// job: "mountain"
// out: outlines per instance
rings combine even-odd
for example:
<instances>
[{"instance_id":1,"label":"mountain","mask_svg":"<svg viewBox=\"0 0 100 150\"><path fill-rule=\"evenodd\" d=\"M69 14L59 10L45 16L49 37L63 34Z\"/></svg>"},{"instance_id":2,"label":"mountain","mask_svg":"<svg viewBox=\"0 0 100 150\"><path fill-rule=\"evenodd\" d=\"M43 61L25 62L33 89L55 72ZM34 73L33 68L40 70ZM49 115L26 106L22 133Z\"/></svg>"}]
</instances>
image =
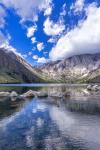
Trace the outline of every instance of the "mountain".
<instances>
[{"instance_id":1,"label":"mountain","mask_svg":"<svg viewBox=\"0 0 100 150\"><path fill-rule=\"evenodd\" d=\"M0 48L0 83L26 83L39 82L43 82L43 81L38 75L34 69L33 69L31 65L26 62L23 58L16 54L12 51L7 50L2 48Z\"/></svg>"},{"instance_id":2,"label":"mountain","mask_svg":"<svg viewBox=\"0 0 100 150\"><path fill-rule=\"evenodd\" d=\"M79 55L68 58L65 58L65 59L53 62L50 62L42 66L38 69L38 71L45 79L54 82L75 83L79 83L96 82L100 82L100 54L86 54L84 55Z\"/></svg>"},{"instance_id":3,"label":"mountain","mask_svg":"<svg viewBox=\"0 0 100 150\"><path fill-rule=\"evenodd\" d=\"M0 48L0 83L30 83L49 82L53 82L62 83L60 82L67 83L76 83L99 82L100 84L100 54L91 54L79 55L68 58L66 58L62 60L47 63L39 67L36 67L34 68L29 64L21 57L17 54L12 51Z\"/></svg>"}]
</instances>

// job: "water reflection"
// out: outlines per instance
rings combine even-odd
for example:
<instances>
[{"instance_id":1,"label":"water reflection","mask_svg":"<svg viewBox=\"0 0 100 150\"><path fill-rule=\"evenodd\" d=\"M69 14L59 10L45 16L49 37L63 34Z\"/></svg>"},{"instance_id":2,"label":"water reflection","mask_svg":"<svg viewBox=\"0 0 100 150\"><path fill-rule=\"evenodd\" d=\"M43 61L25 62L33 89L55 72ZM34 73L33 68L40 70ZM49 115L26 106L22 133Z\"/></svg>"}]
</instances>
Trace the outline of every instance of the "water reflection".
<instances>
[{"instance_id":1,"label":"water reflection","mask_svg":"<svg viewBox=\"0 0 100 150\"><path fill-rule=\"evenodd\" d=\"M71 97L50 97L43 99L36 98L29 100L30 99L13 101L9 98L5 98L0 101L0 150L5 150L3 149L10 150L68 150L100 150L100 115L99 117L100 111L100 100L99 93L88 93L84 87L76 87L78 88L71 87L69 88L65 86L61 87L43 87L36 90L47 91L49 95L53 94L56 95L60 95L64 93L69 92Z\"/></svg>"}]
</instances>

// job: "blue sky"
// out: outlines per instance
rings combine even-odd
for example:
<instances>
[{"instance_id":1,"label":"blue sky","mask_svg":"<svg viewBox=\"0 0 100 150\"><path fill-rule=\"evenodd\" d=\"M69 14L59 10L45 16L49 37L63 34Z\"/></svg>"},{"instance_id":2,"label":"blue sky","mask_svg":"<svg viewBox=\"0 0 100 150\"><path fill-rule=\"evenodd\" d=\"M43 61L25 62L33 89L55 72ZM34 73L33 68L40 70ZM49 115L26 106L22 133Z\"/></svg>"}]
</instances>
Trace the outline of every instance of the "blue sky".
<instances>
[{"instance_id":1,"label":"blue sky","mask_svg":"<svg viewBox=\"0 0 100 150\"><path fill-rule=\"evenodd\" d=\"M74 55L90 53L94 54L100 52L100 9L100 4L99 0L94 0L96 1L90 0L20 0L1 0L0 3L0 47L5 47L14 51L21 54L27 61L33 65L47 62L50 60L54 61L59 59L63 59L66 57L70 57Z\"/></svg>"}]
</instances>

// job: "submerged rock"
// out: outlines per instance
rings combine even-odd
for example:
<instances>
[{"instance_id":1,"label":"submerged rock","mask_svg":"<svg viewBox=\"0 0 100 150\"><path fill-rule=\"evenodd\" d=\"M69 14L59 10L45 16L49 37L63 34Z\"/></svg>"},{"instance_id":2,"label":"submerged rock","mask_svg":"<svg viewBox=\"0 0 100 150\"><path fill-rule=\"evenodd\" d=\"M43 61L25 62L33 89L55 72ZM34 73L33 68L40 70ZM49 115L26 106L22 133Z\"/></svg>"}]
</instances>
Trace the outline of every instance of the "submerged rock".
<instances>
[{"instance_id":1,"label":"submerged rock","mask_svg":"<svg viewBox=\"0 0 100 150\"><path fill-rule=\"evenodd\" d=\"M6 97L10 96L10 93L8 92L0 92L0 97Z\"/></svg>"}]
</instances>

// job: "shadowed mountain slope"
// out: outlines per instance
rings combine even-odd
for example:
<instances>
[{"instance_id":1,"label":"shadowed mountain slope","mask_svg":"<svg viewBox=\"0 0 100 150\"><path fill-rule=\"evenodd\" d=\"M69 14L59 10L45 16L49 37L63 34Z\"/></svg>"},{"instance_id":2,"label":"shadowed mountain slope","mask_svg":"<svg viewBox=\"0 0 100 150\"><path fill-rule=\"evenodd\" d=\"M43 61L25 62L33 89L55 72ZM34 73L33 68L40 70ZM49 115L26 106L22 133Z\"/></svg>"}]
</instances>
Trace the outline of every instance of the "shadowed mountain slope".
<instances>
[{"instance_id":1,"label":"shadowed mountain slope","mask_svg":"<svg viewBox=\"0 0 100 150\"><path fill-rule=\"evenodd\" d=\"M30 64L27 63L23 58L11 51L9 51L5 49L0 49L0 83L26 83L24 82L28 83L37 82L42 82L42 79L39 77L38 76L35 71Z\"/></svg>"}]
</instances>

